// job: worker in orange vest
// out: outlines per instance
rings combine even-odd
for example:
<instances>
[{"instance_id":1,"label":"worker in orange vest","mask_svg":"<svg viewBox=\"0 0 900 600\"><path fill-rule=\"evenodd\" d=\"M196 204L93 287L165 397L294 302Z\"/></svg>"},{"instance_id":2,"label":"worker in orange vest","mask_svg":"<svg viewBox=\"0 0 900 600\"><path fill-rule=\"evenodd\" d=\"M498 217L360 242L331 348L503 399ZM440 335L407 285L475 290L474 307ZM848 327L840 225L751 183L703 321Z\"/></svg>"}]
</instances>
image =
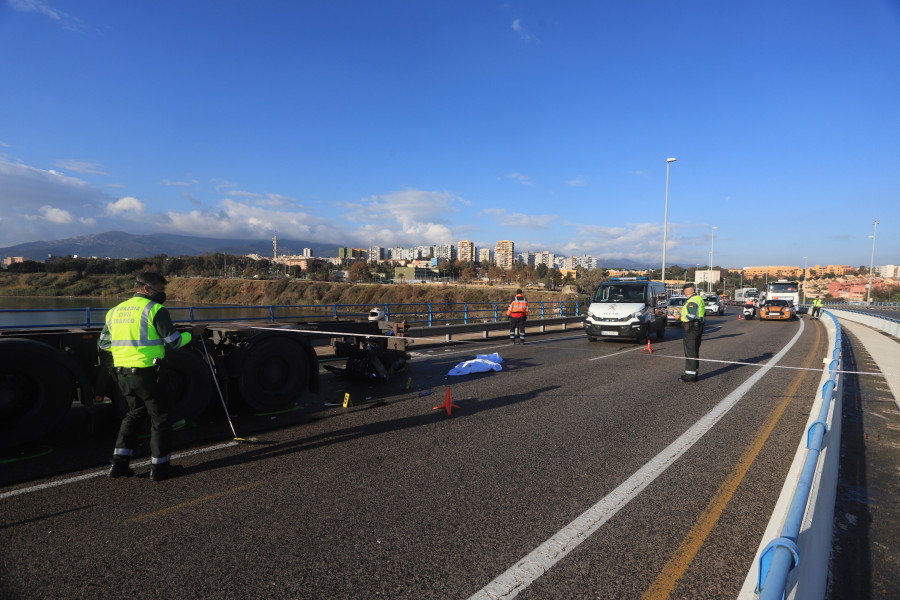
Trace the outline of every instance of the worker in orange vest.
<instances>
[{"instance_id":1,"label":"worker in orange vest","mask_svg":"<svg viewBox=\"0 0 900 600\"><path fill-rule=\"evenodd\" d=\"M522 289L517 289L515 297L510 304L506 313L510 322L510 342L516 344L516 333L518 330L518 336L524 346L525 340L525 323L528 313L528 303L523 294Z\"/></svg>"}]
</instances>

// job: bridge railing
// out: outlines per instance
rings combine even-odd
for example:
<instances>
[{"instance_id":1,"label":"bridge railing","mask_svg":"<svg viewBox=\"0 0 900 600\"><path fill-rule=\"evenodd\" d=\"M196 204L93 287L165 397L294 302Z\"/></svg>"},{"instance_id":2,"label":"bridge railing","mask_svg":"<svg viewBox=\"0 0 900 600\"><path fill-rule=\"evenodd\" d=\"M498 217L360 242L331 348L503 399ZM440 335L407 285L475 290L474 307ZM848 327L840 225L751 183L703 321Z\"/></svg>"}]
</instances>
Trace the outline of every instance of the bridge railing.
<instances>
[{"instance_id":1,"label":"bridge railing","mask_svg":"<svg viewBox=\"0 0 900 600\"><path fill-rule=\"evenodd\" d=\"M367 319L372 308L382 308L390 321L406 321L410 327L425 327L455 325L472 325L480 323L495 323L506 319L506 303L489 302L429 303L338 304L310 305L206 306L167 306L174 323L205 323L243 321L279 322L343 319ZM75 327L102 327L109 308L87 307L83 308L35 309L0 309L0 329L21 329ZM543 319L584 316L588 306L583 300L529 302L529 317Z\"/></svg>"},{"instance_id":2,"label":"bridge railing","mask_svg":"<svg viewBox=\"0 0 900 600\"><path fill-rule=\"evenodd\" d=\"M790 502L785 513L779 500L769 528L752 574L757 582L751 594L746 583L739 597L766 600L780 600L790 593L793 598L824 598L831 540L838 465L840 455L842 335L840 325L834 315L826 311L834 326L832 351L824 382L806 433L805 452L798 451L787 481L796 476L792 491L786 483L782 496L790 495ZM778 537L769 537L773 522L781 523ZM796 467L802 464L797 475Z\"/></svg>"}]
</instances>

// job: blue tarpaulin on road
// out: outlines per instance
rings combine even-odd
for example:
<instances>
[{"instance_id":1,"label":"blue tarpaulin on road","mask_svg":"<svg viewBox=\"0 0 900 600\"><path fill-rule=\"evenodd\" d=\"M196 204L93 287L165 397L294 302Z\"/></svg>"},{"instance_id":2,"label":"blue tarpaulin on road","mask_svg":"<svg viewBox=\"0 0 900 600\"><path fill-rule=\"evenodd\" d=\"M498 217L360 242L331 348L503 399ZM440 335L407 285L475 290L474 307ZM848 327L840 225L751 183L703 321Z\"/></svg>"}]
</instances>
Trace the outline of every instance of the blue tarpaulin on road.
<instances>
[{"instance_id":1,"label":"blue tarpaulin on road","mask_svg":"<svg viewBox=\"0 0 900 600\"><path fill-rule=\"evenodd\" d=\"M501 364L503 360L497 352L489 355L477 355L475 359L462 362L449 371L448 375L455 376L473 373L502 370Z\"/></svg>"}]
</instances>

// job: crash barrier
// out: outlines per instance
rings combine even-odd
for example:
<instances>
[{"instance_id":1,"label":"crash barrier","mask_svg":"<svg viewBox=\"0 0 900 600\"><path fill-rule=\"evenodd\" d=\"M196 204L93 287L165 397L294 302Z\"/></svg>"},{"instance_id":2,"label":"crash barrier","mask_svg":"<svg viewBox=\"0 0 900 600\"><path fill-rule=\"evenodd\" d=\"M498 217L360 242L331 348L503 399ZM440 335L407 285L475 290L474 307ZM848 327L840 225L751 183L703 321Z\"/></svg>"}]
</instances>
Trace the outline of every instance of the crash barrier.
<instances>
[{"instance_id":1,"label":"crash barrier","mask_svg":"<svg viewBox=\"0 0 900 600\"><path fill-rule=\"evenodd\" d=\"M895 337L900 337L900 319L858 310L838 309L832 309L837 317L860 323L876 329L878 329Z\"/></svg>"},{"instance_id":2,"label":"crash barrier","mask_svg":"<svg viewBox=\"0 0 900 600\"><path fill-rule=\"evenodd\" d=\"M410 327L424 327L497 323L506 319L507 302L432 303L294 305L225 306L183 306L167 303L168 309L175 323L205 323L247 321L269 322L344 319L367 319L372 308L382 309L389 321L406 321ZM87 307L62 309L0 309L0 329L27 329L53 327L98 327L103 325L108 308ZM529 302L529 317L536 319L579 317L586 314L587 302L571 300L550 302L543 301Z\"/></svg>"},{"instance_id":3,"label":"crash barrier","mask_svg":"<svg viewBox=\"0 0 900 600\"><path fill-rule=\"evenodd\" d=\"M829 308L845 308L854 307L856 308L868 306L872 308L879 308L896 309L900 310L900 303L896 302L872 302L867 305L864 301L855 301L853 302L830 302L824 305Z\"/></svg>"},{"instance_id":4,"label":"crash barrier","mask_svg":"<svg viewBox=\"0 0 900 600\"><path fill-rule=\"evenodd\" d=\"M801 442L751 570L739 595L740 599L780 600L787 596L797 599L822 599L825 595L840 452L841 424L841 359L842 333L837 318L827 310L823 314L831 318L834 329L828 328L829 341L833 340L831 359L825 358L827 369L822 378L821 394L813 405L805 438Z\"/></svg>"}]
</instances>

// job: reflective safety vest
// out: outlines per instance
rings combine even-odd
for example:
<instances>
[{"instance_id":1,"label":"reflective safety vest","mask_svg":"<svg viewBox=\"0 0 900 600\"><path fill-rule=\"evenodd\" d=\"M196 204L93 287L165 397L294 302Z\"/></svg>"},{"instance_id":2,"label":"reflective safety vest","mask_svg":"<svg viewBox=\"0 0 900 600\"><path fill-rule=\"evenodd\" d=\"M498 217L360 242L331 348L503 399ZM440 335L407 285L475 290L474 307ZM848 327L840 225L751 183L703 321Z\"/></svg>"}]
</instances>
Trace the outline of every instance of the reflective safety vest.
<instances>
[{"instance_id":1,"label":"reflective safety vest","mask_svg":"<svg viewBox=\"0 0 900 600\"><path fill-rule=\"evenodd\" d=\"M154 359L164 357L166 343L182 345L191 338L183 342L185 334L176 331L167 339L161 338L154 324L156 315L164 306L143 297L135 296L111 309L107 314L105 323L109 333L111 353L115 367L148 367L154 365Z\"/></svg>"},{"instance_id":2,"label":"reflective safety vest","mask_svg":"<svg viewBox=\"0 0 900 600\"><path fill-rule=\"evenodd\" d=\"M823 306L823 302L821 299L817 298L815 300L814 298L813 305L815 307L821 307Z\"/></svg>"},{"instance_id":3,"label":"reflective safety vest","mask_svg":"<svg viewBox=\"0 0 900 600\"><path fill-rule=\"evenodd\" d=\"M527 316L528 312L528 304L524 297L520 300L518 295L510 304L506 314L509 316L518 318L523 316Z\"/></svg>"},{"instance_id":4,"label":"reflective safety vest","mask_svg":"<svg viewBox=\"0 0 900 600\"><path fill-rule=\"evenodd\" d=\"M681 321L685 322L696 321L705 321L705 303L703 299L700 295L695 294L689 298L681 308Z\"/></svg>"}]
</instances>

